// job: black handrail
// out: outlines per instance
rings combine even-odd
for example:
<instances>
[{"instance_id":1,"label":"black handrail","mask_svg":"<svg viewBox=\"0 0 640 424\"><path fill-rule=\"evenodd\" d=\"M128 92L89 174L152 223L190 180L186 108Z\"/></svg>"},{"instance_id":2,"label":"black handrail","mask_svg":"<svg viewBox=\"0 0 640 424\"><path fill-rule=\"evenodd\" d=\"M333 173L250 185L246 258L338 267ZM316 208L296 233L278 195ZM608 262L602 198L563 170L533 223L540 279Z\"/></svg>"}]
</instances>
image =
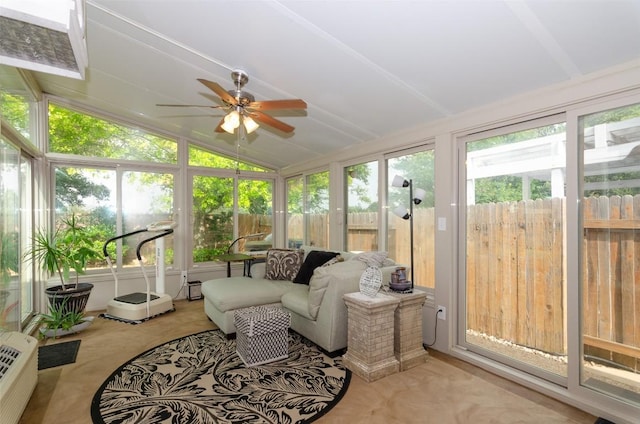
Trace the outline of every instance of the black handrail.
<instances>
[{"instance_id":1,"label":"black handrail","mask_svg":"<svg viewBox=\"0 0 640 424\"><path fill-rule=\"evenodd\" d=\"M168 235L174 232L174 230L172 229L165 229L167 230L163 230L163 232L159 234L144 240L139 243L136 250L136 251L137 258L140 262L142 259L140 251L143 245L148 242Z\"/></svg>"},{"instance_id":2,"label":"black handrail","mask_svg":"<svg viewBox=\"0 0 640 424\"><path fill-rule=\"evenodd\" d=\"M110 258L109 253L108 255L107 248L108 244L119 239L127 237L136 234L148 231L147 229L140 229L142 230L137 230L132 232L117 236L111 238L106 241L103 246L103 253L105 257L106 258Z\"/></svg>"}]
</instances>

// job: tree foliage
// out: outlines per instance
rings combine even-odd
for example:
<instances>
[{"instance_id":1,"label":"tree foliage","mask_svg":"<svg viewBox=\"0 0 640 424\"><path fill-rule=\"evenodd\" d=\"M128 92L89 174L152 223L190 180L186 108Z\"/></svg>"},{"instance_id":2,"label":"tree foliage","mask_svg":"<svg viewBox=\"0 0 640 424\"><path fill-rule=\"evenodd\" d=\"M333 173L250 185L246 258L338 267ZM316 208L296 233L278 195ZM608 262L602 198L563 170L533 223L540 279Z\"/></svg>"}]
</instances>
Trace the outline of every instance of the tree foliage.
<instances>
[{"instance_id":1,"label":"tree foliage","mask_svg":"<svg viewBox=\"0 0 640 424\"><path fill-rule=\"evenodd\" d=\"M0 91L0 117L21 133L24 137L29 138L29 103L23 96L9 93L5 91Z\"/></svg>"},{"instance_id":2,"label":"tree foliage","mask_svg":"<svg viewBox=\"0 0 640 424\"><path fill-rule=\"evenodd\" d=\"M109 198L110 194L110 190L105 186L101 184L97 184L93 182L75 168L58 167L55 169L56 187L56 194L55 198L56 210L63 211L74 208L84 207L87 199L92 197L98 200L104 200Z\"/></svg>"},{"instance_id":3,"label":"tree foliage","mask_svg":"<svg viewBox=\"0 0 640 424\"><path fill-rule=\"evenodd\" d=\"M288 214L302 214L305 212L315 214L323 214L329 212L329 171L324 171L306 175L306 193L304 189L305 185L303 183L305 177L301 176L289 180L287 196L288 198Z\"/></svg>"},{"instance_id":4,"label":"tree foliage","mask_svg":"<svg viewBox=\"0 0 640 424\"><path fill-rule=\"evenodd\" d=\"M142 161L164 163L177 163L177 145L176 141L159 137L142 130L121 125L50 103L49 108L49 150L56 153L80 155L80 156Z\"/></svg>"}]
</instances>

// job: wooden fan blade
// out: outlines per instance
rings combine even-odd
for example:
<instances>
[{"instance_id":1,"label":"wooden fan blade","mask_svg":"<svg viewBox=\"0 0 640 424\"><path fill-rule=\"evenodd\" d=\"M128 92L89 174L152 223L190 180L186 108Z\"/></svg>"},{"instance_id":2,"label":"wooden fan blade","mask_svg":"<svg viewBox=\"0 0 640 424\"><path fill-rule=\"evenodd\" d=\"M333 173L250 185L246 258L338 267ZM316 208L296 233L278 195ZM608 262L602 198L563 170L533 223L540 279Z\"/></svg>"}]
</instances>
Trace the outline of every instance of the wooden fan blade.
<instances>
[{"instance_id":1,"label":"wooden fan blade","mask_svg":"<svg viewBox=\"0 0 640 424\"><path fill-rule=\"evenodd\" d=\"M221 108L225 108L225 106L209 105L194 105L174 104L156 104L156 106L163 107L192 107L211 108L215 108L213 109Z\"/></svg>"},{"instance_id":2,"label":"wooden fan blade","mask_svg":"<svg viewBox=\"0 0 640 424\"><path fill-rule=\"evenodd\" d=\"M289 133L293 131L294 127L287 124L268 115L258 111L252 111L249 115L258 122L263 123L284 132Z\"/></svg>"},{"instance_id":3,"label":"wooden fan blade","mask_svg":"<svg viewBox=\"0 0 640 424\"><path fill-rule=\"evenodd\" d=\"M225 102L232 105L237 105L237 100L232 96L218 84L214 82L203 79L198 79L199 83L200 82L213 91Z\"/></svg>"},{"instance_id":4,"label":"wooden fan blade","mask_svg":"<svg viewBox=\"0 0 640 424\"><path fill-rule=\"evenodd\" d=\"M224 123L225 116L220 121L218 125L215 130L215 132L222 133L226 131L222 128L222 126Z\"/></svg>"},{"instance_id":5,"label":"wooden fan blade","mask_svg":"<svg viewBox=\"0 0 640 424\"><path fill-rule=\"evenodd\" d=\"M283 100L278 100L256 101L249 103L248 108L259 110L289 109L307 109L307 103L300 99L285 99Z\"/></svg>"}]
</instances>

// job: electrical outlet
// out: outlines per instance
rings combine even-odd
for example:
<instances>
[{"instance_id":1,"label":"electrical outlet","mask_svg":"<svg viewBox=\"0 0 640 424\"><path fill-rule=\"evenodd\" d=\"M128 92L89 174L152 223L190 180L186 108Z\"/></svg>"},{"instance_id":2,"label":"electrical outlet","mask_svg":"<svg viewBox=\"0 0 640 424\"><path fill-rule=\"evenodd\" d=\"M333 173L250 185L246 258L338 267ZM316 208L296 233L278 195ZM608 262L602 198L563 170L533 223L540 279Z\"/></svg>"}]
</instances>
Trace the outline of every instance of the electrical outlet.
<instances>
[{"instance_id":1,"label":"electrical outlet","mask_svg":"<svg viewBox=\"0 0 640 424\"><path fill-rule=\"evenodd\" d=\"M437 318L442 320L446 320L446 307L444 306L438 305L437 310Z\"/></svg>"},{"instance_id":2,"label":"electrical outlet","mask_svg":"<svg viewBox=\"0 0 640 424\"><path fill-rule=\"evenodd\" d=\"M187 276L187 271L182 271L181 280L181 284L183 285L187 283L188 275Z\"/></svg>"}]
</instances>

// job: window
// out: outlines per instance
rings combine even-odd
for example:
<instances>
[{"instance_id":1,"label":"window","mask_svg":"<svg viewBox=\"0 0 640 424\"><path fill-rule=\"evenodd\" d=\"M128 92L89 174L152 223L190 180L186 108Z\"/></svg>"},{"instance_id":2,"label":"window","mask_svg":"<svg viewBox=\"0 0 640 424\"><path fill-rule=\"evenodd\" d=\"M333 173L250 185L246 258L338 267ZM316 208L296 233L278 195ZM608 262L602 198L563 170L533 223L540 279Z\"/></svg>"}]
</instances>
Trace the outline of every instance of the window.
<instances>
[{"instance_id":1,"label":"window","mask_svg":"<svg viewBox=\"0 0 640 424\"><path fill-rule=\"evenodd\" d=\"M193 263L199 264L215 260L215 255L225 254L235 238L242 237L233 248L238 251L261 251L272 247L273 198L273 182L269 180L253 179L246 177L225 177L205 175L195 175L192 179L192 203ZM234 200L237 196L238 202L237 213L234 212Z\"/></svg>"},{"instance_id":2,"label":"window","mask_svg":"<svg viewBox=\"0 0 640 424\"><path fill-rule=\"evenodd\" d=\"M31 119L31 109L35 107L35 102L29 101L29 97L18 92L11 92L3 90L0 93L0 103L2 106L2 111L1 116L4 121L26 139L31 141L35 138L33 126Z\"/></svg>"},{"instance_id":3,"label":"window","mask_svg":"<svg viewBox=\"0 0 640 424\"><path fill-rule=\"evenodd\" d=\"M346 167L344 176L345 186L345 223L345 249L351 251L378 251L378 231L379 227L378 218L378 161L353 165Z\"/></svg>"},{"instance_id":4,"label":"window","mask_svg":"<svg viewBox=\"0 0 640 424\"><path fill-rule=\"evenodd\" d=\"M122 169L101 169L93 167L65 166L58 165L54 167L56 197L55 223L61 222L72 214L76 215L84 225L90 227L90 236L94 241L94 250L101 252L104 244L109 238L142 229L155 222L173 219L173 197L174 174L137 171L130 171ZM138 266L136 251L138 244L150 235L142 233L121 239L108 245L110 256L119 267ZM141 252L145 265L155 264L154 245L143 245ZM165 244L165 262L168 266L173 263L173 236L167 236ZM88 264L88 269L99 269L105 267L105 261L100 258ZM122 224L118 226L118 213Z\"/></svg>"},{"instance_id":5,"label":"window","mask_svg":"<svg viewBox=\"0 0 640 424\"><path fill-rule=\"evenodd\" d=\"M121 210L123 227L120 233L124 234L144 228L153 223L172 220L174 208L174 175L170 173L135 171L123 171L122 176L122 184L117 188L121 191L122 203ZM124 260L124 265L135 263L137 259L136 250L139 243L156 234L142 233L135 237L124 238L123 242L128 248L128 252L123 252ZM156 263L155 244L149 241L141 246L141 254L145 265L151 265ZM174 252L173 235L164 237L164 245L165 249L164 258L165 265L170 266L174 264Z\"/></svg>"},{"instance_id":6,"label":"window","mask_svg":"<svg viewBox=\"0 0 640 424\"><path fill-rule=\"evenodd\" d=\"M116 226L116 170L66 166L55 166L53 171L55 180L55 221L57 225L74 213L83 226L91 227L90 235L94 241L92 246L95 251L101 252L103 244L110 238L118 234ZM103 268L105 264L103 260L94 260L87 265L87 269Z\"/></svg>"},{"instance_id":7,"label":"window","mask_svg":"<svg viewBox=\"0 0 640 424\"><path fill-rule=\"evenodd\" d=\"M399 207L408 210L410 205L409 190L405 188L393 187L391 183L396 174L407 180L411 178L414 194L420 189L425 191L424 199L418 204L413 204L413 225L414 251L413 276L415 285L431 288L435 287L435 249L434 186L434 172L435 158L434 151L430 149L387 159L388 190L387 235L387 249L391 258L402 264L410 265L410 226L408 222L395 214L394 210Z\"/></svg>"},{"instance_id":8,"label":"window","mask_svg":"<svg viewBox=\"0 0 640 424\"><path fill-rule=\"evenodd\" d=\"M330 222L329 213L329 172L325 171L306 176L305 201L305 244L312 246L327 248L329 247L329 226Z\"/></svg>"},{"instance_id":9,"label":"window","mask_svg":"<svg viewBox=\"0 0 640 424\"><path fill-rule=\"evenodd\" d=\"M234 179L230 177L224 177L197 175L192 178L192 209L193 259L194 264L213 261L214 256L225 253L229 245L234 238Z\"/></svg>"},{"instance_id":10,"label":"window","mask_svg":"<svg viewBox=\"0 0 640 424\"><path fill-rule=\"evenodd\" d=\"M298 247L303 244L304 224L303 225L304 209L304 199L303 197L304 177L294 177L287 180L287 221L286 232L287 244L289 248Z\"/></svg>"},{"instance_id":11,"label":"window","mask_svg":"<svg viewBox=\"0 0 640 424\"><path fill-rule=\"evenodd\" d=\"M172 164L177 164L177 145L176 141L163 138L142 130L125 126L54 104L49 103L49 151L55 153L70 154L90 157Z\"/></svg>"},{"instance_id":12,"label":"window","mask_svg":"<svg viewBox=\"0 0 640 424\"><path fill-rule=\"evenodd\" d=\"M287 180L287 223L288 227L287 237L289 248L298 247L303 244L325 248L329 248L329 172L325 171L298 177L294 177Z\"/></svg>"},{"instance_id":13,"label":"window","mask_svg":"<svg viewBox=\"0 0 640 424\"><path fill-rule=\"evenodd\" d=\"M238 185L238 237L248 237L238 242L238 251L264 251L272 247L273 225L273 181L244 178L240 178Z\"/></svg>"}]
</instances>

